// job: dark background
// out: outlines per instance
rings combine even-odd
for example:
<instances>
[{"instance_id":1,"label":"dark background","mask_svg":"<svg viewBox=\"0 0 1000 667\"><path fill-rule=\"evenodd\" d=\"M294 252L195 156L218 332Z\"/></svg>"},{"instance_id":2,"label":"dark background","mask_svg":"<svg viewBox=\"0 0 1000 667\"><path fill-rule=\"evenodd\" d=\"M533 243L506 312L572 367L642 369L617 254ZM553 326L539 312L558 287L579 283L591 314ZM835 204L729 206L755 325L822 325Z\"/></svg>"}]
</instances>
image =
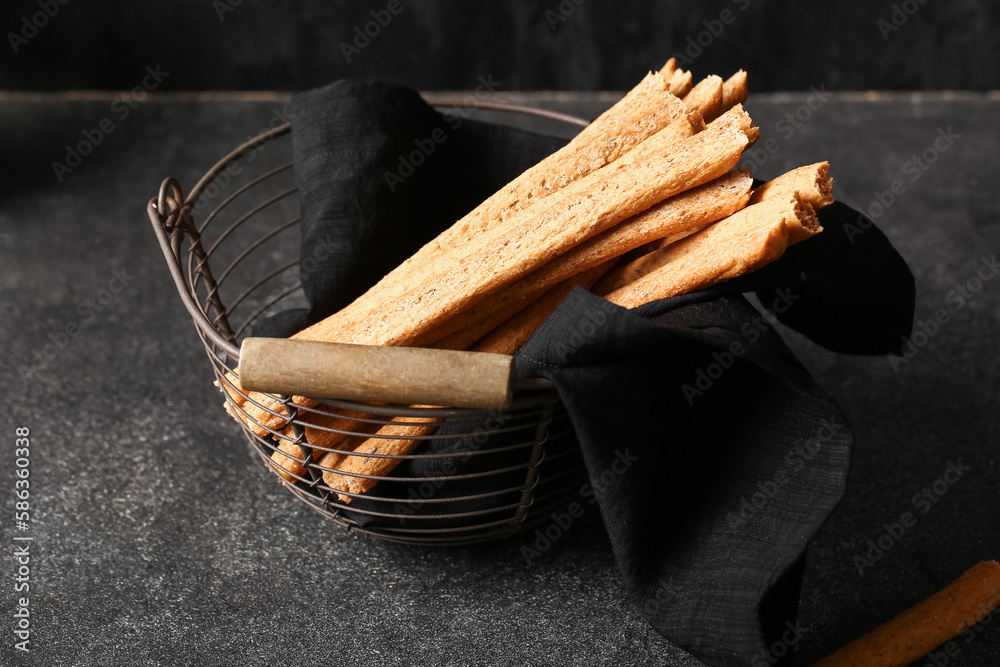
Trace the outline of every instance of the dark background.
<instances>
[{"instance_id":1,"label":"dark background","mask_svg":"<svg viewBox=\"0 0 1000 667\"><path fill-rule=\"evenodd\" d=\"M102 1L70 0L4 0L2 27L6 38L0 48L0 86L10 89L129 89L141 82L144 67L158 65L170 73L161 90L294 90L311 88L342 77L372 77L396 81L423 90L475 89L478 76L492 74L504 90L628 90L646 72L702 36L703 50L687 66L697 76L748 69L753 91L802 90L822 83L828 90L987 90L1000 88L1000 2L906 0L799 2L788 0L716 0L695 3L666 0L557 0L492 3L454 0L399 0L402 8L348 63L339 44L355 40L355 29L373 20L370 11L385 10L389 0L361 3L342 0L294 0L262 4L241 0ZM10 33L31 35L23 20L34 16L42 27L14 52ZM891 26L895 10L899 30L879 28L880 20ZM717 21L725 9L732 12L728 26ZM39 15L45 4L54 17Z\"/></svg>"}]
</instances>

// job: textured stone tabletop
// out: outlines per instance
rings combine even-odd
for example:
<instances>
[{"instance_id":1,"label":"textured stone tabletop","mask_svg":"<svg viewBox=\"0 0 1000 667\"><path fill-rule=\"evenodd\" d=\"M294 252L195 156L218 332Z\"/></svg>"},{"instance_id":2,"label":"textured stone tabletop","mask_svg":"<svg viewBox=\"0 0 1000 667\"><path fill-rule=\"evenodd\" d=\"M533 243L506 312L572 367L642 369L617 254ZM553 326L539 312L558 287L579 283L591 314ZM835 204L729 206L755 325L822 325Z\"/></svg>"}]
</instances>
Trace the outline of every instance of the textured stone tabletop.
<instances>
[{"instance_id":1,"label":"textured stone tabletop","mask_svg":"<svg viewBox=\"0 0 1000 667\"><path fill-rule=\"evenodd\" d=\"M172 286L144 209L166 175L188 187L227 151L278 118L287 99L279 95L165 95L125 107L110 94L47 95L0 94L0 266L3 420L0 477L4 627L0 663L19 665L507 665L700 664L659 637L624 599L610 549L595 509L530 566L519 552L526 538L472 548L432 549L385 544L345 532L281 489L224 411L196 333ZM801 164L829 159L838 199L874 213L916 275L918 329L909 360L835 355L791 333L786 339L819 381L840 401L858 434L847 495L809 547L800 606L796 664L804 665L929 595L979 560L1000 558L1000 277L991 268L1000 248L999 148L1000 96L972 94L831 94L817 91L753 97L747 107L764 134L748 161L762 179ZM1000 665L1000 622L959 637L948 665ZM30 544L30 654L14 651L17 561L10 555L18 544ZM497 97L593 117L616 99L615 94L511 94ZM15 529L15 431L18 427L30 428L30 528ZM65 149L91 136L89 152L73 167ZM902 531L894 527L908 511L913 517Z\"/></svg>"}]
</instances>

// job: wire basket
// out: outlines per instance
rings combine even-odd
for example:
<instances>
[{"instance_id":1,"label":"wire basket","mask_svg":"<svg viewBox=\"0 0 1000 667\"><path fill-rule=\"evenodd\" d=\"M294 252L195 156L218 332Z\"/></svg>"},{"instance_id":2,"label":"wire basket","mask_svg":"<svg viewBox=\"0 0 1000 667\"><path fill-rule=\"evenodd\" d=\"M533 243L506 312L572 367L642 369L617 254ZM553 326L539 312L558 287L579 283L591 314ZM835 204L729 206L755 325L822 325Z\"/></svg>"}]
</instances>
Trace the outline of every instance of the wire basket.
<instances>
[{"instance_id":1,"label":"wire basket","mask_svg":"<svg viewBox=\"0 0 1000 667\"><path fill-rule=\"evenodd\" d=\"M294 404L289 396L268 395L286 407L289 426L275 431L250 417L234 398L268 409L229 382L228 373L238 379L239 343L265 316L305 303L298 276L314 258L299 258L298 201L290 157L290 125L285 123L248 140L214 165L184 198L180 183L168 177L146 208L171 275L203 343L218 382L231 390L225 398L228 411L245 417L240 422L246 438L269 468L298 499L347 529L395 542L434 545L466 544L504 537L548 520L551 514L578 497L587 475L569 418L552 384L543 379L513 380L511 406L501 411L464 408L433 408L381 404L377 395L368 402L322 399L317 406L307 408ZM306 438L307 426L363 440L394 419L419 421L433 418L443 422L435 433L418 437L437 446L430 452L425 442L411 454L392 456L402 462L365 495L334 491L322 478L331 469L319 463L326 451L341 452L345 457L362 456L338 444L328 447L310 445ZM587 125L585 120L549 111L496 103L477 103L486 113L510 115L513 125L541 118L561 125L564 132ZM331 418L363 412L357 428L345 431L316 425L322 415ZM274 455L282 439L297 446L300 455ZM441 109L458 105L428 100ZM265 430L264 436L254 432L247 421Z\"/></svg>"}]
</instances>

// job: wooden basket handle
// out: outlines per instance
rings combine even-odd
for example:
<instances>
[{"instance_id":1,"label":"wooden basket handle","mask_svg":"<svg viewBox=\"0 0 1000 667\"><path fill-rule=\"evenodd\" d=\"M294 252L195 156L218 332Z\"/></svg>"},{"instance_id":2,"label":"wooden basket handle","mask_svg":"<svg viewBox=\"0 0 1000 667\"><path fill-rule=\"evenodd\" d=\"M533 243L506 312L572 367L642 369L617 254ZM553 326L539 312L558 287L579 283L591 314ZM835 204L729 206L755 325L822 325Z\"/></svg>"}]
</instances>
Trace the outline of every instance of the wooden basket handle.
<instances>
[{"instance_id":1,"label":"wooden basket handle","mask_svg":"<svg viewBox=\"0 0 1000 667\"><path fill-rule=\"evenodd\" d=\"M271 338L246 338L242 343L239 362L240 384L244 390L308 397L471 408L502 409L510 406L513 356L488 353L417 348L374 346Z\"/></svg>"}]
</instances>

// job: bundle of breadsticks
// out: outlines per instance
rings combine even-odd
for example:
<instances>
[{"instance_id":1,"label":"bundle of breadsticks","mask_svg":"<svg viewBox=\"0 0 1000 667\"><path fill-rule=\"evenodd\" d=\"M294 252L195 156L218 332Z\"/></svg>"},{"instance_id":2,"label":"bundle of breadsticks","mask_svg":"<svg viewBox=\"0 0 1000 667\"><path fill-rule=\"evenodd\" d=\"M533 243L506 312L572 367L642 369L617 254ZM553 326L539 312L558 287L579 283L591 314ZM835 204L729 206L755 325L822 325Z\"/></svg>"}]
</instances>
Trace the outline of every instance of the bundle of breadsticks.
<instances>
[{"instance_id":1,"label":"bundle of breadsticks","mask_svg":"<svg viewBox=\"0 0 1000 667\"><path fill-rule=\"evenodd\" d=\"M741 70L726 80L712 75L692 86L692 75L671 62L653 72L561 149L527 170L421 249L342 310L292 336L297 339L375 345L417 346L513 354L576 285L627 308L700 289L756 269L780 256L787 247L821 231L814 210L833 202L826 162L798 168L753 191L749 172L736 168L742 153L760 134L742 106L747 96L747 74ZM431 419L400 418L374 431L364 414L339 411L338 416L311 411L317 401L294 396L309 445L324 472L323 481L346 502L368 490L401 461L390 457L411 453L439 424ZM236 375L222 378L229 411L259 436L272 436L279 443L271 462L287 481L303 477L303 458L284 406L265 394L241 392ZM346 436L341 432L368 433L375 437Z\"/></svg>"}]
</instances>

